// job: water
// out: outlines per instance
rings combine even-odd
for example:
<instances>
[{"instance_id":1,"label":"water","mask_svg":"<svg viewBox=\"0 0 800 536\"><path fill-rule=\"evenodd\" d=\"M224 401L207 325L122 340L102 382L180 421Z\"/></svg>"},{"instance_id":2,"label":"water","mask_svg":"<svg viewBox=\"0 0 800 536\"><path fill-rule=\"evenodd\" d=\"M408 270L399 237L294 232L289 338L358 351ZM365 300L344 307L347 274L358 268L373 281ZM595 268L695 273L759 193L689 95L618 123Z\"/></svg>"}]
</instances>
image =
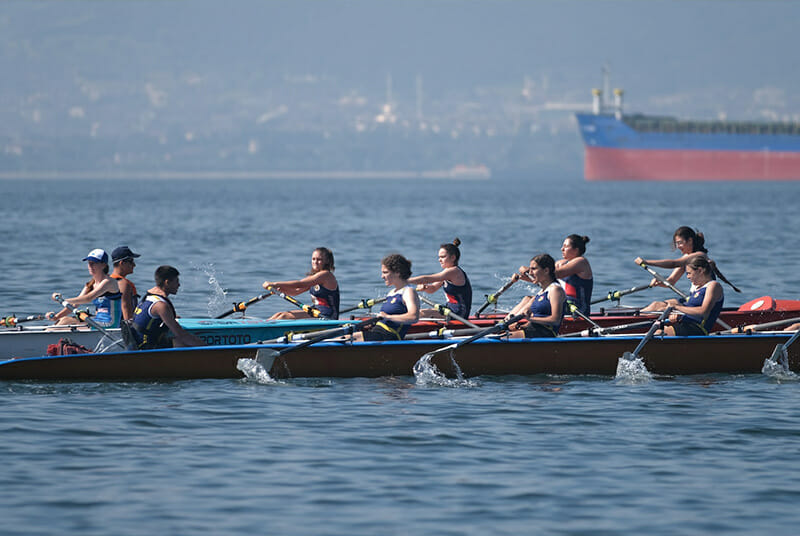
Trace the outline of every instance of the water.
<instances>
[{"instance_id":1,"label":"water","mask_svg":"<svg viewBox=\"0 0 800 536\"><path fill-rule=\"evenodd\" d=\"M0 425L6 469L0 474L1 534L277 533L282 534L702 534L794 534L800 518L795 505L800 494L798 406L800 385L795 376L710 375L625 382L606 377L485 377L453 382L418 382L413 378L289 380L270 384L224 380L124 383L0 382ZM88 274L80 259L92 248L127 244L142 255L132 280L144 291L156 266L171 263L181 270L182 287L174 302L182 316L207 316L260 293L263 279L294 278L307 271L312 248L324 244L334 250L344 306L384 294L378 266L384 254L397 250L412 259L415 273L434 272L438 244L461 237L462 262L475 287L476 300L500 287L506 277L540 251L557 255L563 237L574 232L591 236L587 253L595 272L597 294L648 282L650 276L631 262L636 256L669 258L671 233L682 224L705 231L709 248L725 275L744 291L740 297L726 287L727 303L739 304L758 296L798 299L798 183L594 184L568 178L501 179L488 182L240 181L0 182L5 237L0 250L0 314L32 314L54 308L49 293L76 294ZM251 314L264 317L289 306L272 297L252 307ZM655 290L624 298L631 305L669 296L668 291ZM518 284L500 300L511 304L527 290Z\"/></svg>"}]
</instances>

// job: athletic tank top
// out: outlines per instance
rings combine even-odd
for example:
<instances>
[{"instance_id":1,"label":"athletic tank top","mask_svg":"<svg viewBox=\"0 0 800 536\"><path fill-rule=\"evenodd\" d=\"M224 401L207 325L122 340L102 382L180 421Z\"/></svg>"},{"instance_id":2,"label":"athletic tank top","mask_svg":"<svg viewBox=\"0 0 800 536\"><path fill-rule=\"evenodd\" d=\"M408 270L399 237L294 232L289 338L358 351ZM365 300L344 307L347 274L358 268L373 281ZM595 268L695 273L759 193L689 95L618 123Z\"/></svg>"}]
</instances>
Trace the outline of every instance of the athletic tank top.
<instances>
[{"instance_id":1,"label":"athletic tank top","mask_svg":"<svg viewBox=\"0 0 800 536\"><path fill-rule=\"evenodd\" d=\"M589 316L591 307L591 298L593 287L593 278L587 279L580 278L577 274L572 274L561 280L559 280L566 293L567 302L575 305L582 314Z\"/></svg>"},{"instance_id":2,"label":"athletic tank top","mask_svg":"<svg viewBox=\"0 0 800 536\"><path fill-rule=\"evenodd\" d=\"M388 295L386 301L382 304L381 311L387 314L395 315L407 313L408 310L403 299L403 292L401 291L396 293ZM376 323L377 328L378 327L396 335L400 339L404 338L409 328L409 324L404 324L386 319L383 319Z\"/></svg>"},{"instance_id":3,"label":"athletic tank top","mask_svg":"<svg viewBox=\"0 0 800 536\"><path fill-rule=\"evenodd\" d=\"M548 286L535 295L533 300L529 308L532 317L546 317L552 315L552 305L549 299L548 290L550 286ZM561 316L556 323L548 324L544 324L552 327L555 333L558 333L563 317L565 308L563 306Z\"/></svg>"},{"instance_id":4,"label":"athletic tank top","mask_svg":"<svg viewBox=\"0 0 800 536\"><path fill-rule=\"evenodd\" d=\"M448 281L445 281L442 288L446 296L448 303L447 307L456 314L465 318L469 316L471 308L472 298L472 290L470 281L463 269L457 267L463 275L465 280L464 285L456 285Z\"/></svg>"},{"instance_id":5,"label":"athletic tank top","mask_svg":"<svg viewBox=\"0 0 800 536\"><path fill-rule=\"evenodd\" d=\"M328 319L338 319L339 315L340 299L340 292L338 287L334 290L330 290L322 285L316 285L309 290L315 307L319 310L322 316Z\"/></svg>"},{"instance_id":6,"label":"athletic tank top","mask_svg":"<svg viewBox=\"0 0 800 536\"><path fill-rule=\"evenodd\" d=\"M114 293L108 292L92 300L95 307L95 313L93 320L105 328L114 328L119 327L121 316L121 300L122 294L119 292Z\"/></svg>"},{"instance_id":7,"label":"athletic tank top","mask_svg":"<svg viewBox=\"0 0 800 536\"><path fill-rule=\"evenodd\" d=\"M684 315L679 322L683 323L693 323L699 325L706 334L713 328L718 318L723 307L724 299L724 292L723 296L715 303L708 316L705 320L700 316L696 315ZM696 290L684 300L684 305L691 307L701 306L704 300L708 283Z\"/></svg>"}]
</instances>

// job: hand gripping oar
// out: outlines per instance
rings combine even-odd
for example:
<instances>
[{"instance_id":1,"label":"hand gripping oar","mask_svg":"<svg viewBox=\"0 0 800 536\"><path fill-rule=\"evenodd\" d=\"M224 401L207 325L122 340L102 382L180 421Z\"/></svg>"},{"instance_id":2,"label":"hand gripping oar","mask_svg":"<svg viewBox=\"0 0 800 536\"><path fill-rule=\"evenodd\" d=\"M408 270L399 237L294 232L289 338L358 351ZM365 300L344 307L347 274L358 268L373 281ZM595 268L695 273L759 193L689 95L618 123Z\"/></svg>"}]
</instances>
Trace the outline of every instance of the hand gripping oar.
<instances>
[{"instance_id":1,"label":"hand gripping oar","mask_svg":"<svg viewBox=\"0 0 800 536\"><path fill-rule=\"evenodd\" d=\"M359 302L354 306L344 309L340 310L340 315L349 312L360 309L369 309L375 305L385 302L387 299L387 297L381 297L383 298L371 299L364 299Z\"/></svg>"},{"instance_id":2,"label":"hand gripping oar","mask_svg":"<svg viewBox=\"0 0 800 536\"><path fill-rule=\"evenodd\" d=\"M431 351L422 356L421 360L426 357L431 357L439 353L451 350L470 343L493 333L497 333L506 330L508 326L526 317L524 313L513 316L507 320L499 322L493 326L482 330L470 337L460 341Z\"/></svg>"},{"instance_id":3,"label":"hand gripping oar","mask_svg":"<svg viewBox=\"0 0 800 536\"><path fill-rule=\"evenodd\" d=\"M655 332L660 326L663 321L668 317L672 310L672 306L668 306L661 314L656 321L653 322L650 328L644 337L639 343L633 352L625 352L622 357L631 361L640 357L639 353L646 343L653 338Z\"/></svg>"},{"instance_id":4,"label":"hand gripping oar","mask_svg":"<svg viewBox=\"0 0 800 536\"><path fill-rule=\"evenodd\" d=\"M234 303L233 308L215 317L217 319L221 319L226 317L234 313L239 312L244 312L249 306L270 296L275 293L271 291L252 298L245 302Z\"/></svg>"},{"instance_id":5,"label":"hand gripping oar","mask_svg":"<svg viewBox=\"0 0 800 536\"><path fill-rule=\"evenodd\" d=\"M438 312L444 316L446 320L449 316L472 328L480 328L477 325L462 317L456 314L450 309L445 306L438 304L427 298L423 296L420 296L420 299L427 304L433 307Z\"/></svg>"},{"instance_id":6,"label":"hand gripping oar","mask_svg":"<svg viewBox=\"0 0 800 536\"><path fill-rule=\"evenodd\" d=\"M506 283L499 289L493 294L486 295L486 302L476 311L475 316L479 317L482 312L491 304L496 304L499 297L517 281L512 277L512 279Z\"/></svg>"},{"instance_id":7,"label":"hand gripping oar","mask_svg":"<svg viewBox=\"0 0 800 536\"><path fill-rule=\"evenodd\" d=\"M44 320L46 315L41 314L37 314L21 318L12 315L4 318L0 318L0 327L7 327L11 328L16 326L18 324L31 321Z\"/></svg>"},{"instance_id":8,"label":"hand gripping oar","mask_svg":"<svg viewBox=\"0 0 800 536\"><path fill-rule=\"evenodd\" d=\"M648 266L643 262L639 265L651 274L661 283L669 288L683 299L687 298L687 295L678 289L670 283L660 274ZM718 323L726 329L730 330L733 327L718 318L716 323Z\"/></svg>"},{"instance_id":9,"label":"hand gripping oar","mask_svg":"<svg viewBox=\"0 0 800 536\"><path fill-rule=\"evenodd\" d=\"M595 332L601 335L605 335L605 329L595 322L588 316L581 312L578 308L574 303L567 303L568 310L574 315L576 315L584 320L589 323L593 327L588 331Z\"/></svg>"},{"instance_id":10,"label":"hand gripping oar","mask_svg":"<svg viewBox=\"0 0 800 536\"><path fill-rule=\"evenodd\" d=\"M74 314L79 320L86 323L104 334L112 343L112 345L118 345L126 350L128 349L123 341L112 336L112 334L96 321L92 319L90 314L77 309L63 298L60 294L57 293L52 296L53 300L57 302Z\"/></svg>"},{"instance_id":11,"label":"hand gripping oar","mask_svg":"<svg viewBox=\"0 0 800 536\"><path fill-rule=\"evenodd\" d=\"M591 301L590 304L592 305L606 301L615 301L619 302L620 298L627 295L644 290L651 288L649 284L647 285L642 285L630 288L630 289L620 291L616 290L609 291L606 297L601 298Z\"/></svg>"},{"instance_id":12,"label":"hand gripping oar","mask_svg":"<svg viewBox=\"0 0 800 536\"><path fill-rule=\"evenodd\" d=\"M282 292L278 291L272 287L268 287L267 290L271 291L287 301L293 304L311 316L315 318L320 318L321 314L320 310L312 306L306 305L301 302L293 297L286 294Z\"/></svg>"},{"instance_id":13,"label":"hand gripping oar","mask_svg":"<svg viewBox=\"0 0 800 536\"><path fill-rule=\"evenodd\" d=\"M311 345L324 340L344 335L347 335L371 326L381 320L381 317L374 317L367 320L355 323L349 323L335 329L327 330L323 333L295 345L290 346L279 351L271 349L262 348L257 350L256 359L261 366L268 372L271 369L275 359L288 353Z\"/></svg>"}]
</instances>

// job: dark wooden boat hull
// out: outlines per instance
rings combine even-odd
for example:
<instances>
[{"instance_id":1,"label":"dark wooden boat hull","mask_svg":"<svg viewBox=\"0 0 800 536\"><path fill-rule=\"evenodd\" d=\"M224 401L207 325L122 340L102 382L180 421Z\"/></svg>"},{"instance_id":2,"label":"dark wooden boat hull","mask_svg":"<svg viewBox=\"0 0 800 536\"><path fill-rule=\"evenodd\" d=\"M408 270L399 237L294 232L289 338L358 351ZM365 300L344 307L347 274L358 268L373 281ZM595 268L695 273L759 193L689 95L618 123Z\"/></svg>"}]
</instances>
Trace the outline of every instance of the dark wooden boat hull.
<instances>
[{"instance_id":1,"label":"dark wooden boat hull","mask_svg":"<svg viewBox=\"0 0 800 536\"><path fill-rule=\"evenodd\" d=\"M284 348L276 345L247 345L31 358L0 362L0 380L141 380L219 378L240 378L244 375L236 368L239 358L255 358L259 348L264 352ZM619 357L635 348L641 337L503 340L482 340L436 355L431 362L447 376L456 376L458 367L464 376L554 374L615 375ZM446 345L446 341L404 341L393 343L322 343L287 353L274 361L269 374L275 378L326 377L370 377L411 375L415 364L423 354ZM656 374L673 375L717 373L759 373L777 344L787 342L789 335L780 333L726 336L655 338L646 345L641 354L649 371ZM790 368L800 371L800 344L789 347Z\"/></svg>"}]
</instances>

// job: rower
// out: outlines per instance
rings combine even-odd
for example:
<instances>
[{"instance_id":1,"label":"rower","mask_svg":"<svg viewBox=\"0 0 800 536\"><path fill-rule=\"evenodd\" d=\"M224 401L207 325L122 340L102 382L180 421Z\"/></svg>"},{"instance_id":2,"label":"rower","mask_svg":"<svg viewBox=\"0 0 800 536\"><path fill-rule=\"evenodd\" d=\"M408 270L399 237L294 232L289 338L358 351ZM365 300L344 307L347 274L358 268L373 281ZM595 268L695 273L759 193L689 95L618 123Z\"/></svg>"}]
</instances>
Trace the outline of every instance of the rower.
<instances>
[{"instance_id":1,"label":"rower","mask_svg":"<svg viewBox=\"0 0 800 536\"><path fill-rule=\"evenodd\" d=\"M353 335L353 341L363 341L402 340L410 325L418 321L420 316L420 301L415 287L409 284L409 279L411 275L411 262L401 255L397 254L390 254L381 261L381 277L384 281L386 286L392 287L378 314L381 318L374 326L362 332L358 332Z\"/></svg>"},{"instance_id":2,"label":"rower","mask_svg":"<svg viewBox=\"0 0 800 536\"><path fill-rule=\"evenodd\" d=\"M456 237L452 243L441 244L438 253L438 260L442 269L439 273L410 277L407 283L416 285L417 292L435 293L440 287L444 292L447 300L447 308L455 314L464 318L469 318L472 300L472 288L468 277L464 270L459 266L460 254L459 246L462 242ZM442 314L436 309L423 309L420 313L423 317L443 318Z\"/></svg>"},{"instance_id":3,"label":"rower","mask_svg":"<svg viewBox=\"0 0 800 536\"><path fill-rule=\"evenodd\" d=\"M113 250L111 257L114 267L110 277L117 280L121 294L121 311L123 320L131 320L134 314L134 310L140 297L137 292L135 285L127 279L128 275L132 274L136 265L135 259L141 256L135 253L127 246L120 246Z\"/></svg>"},{"instance_id":4,"label":"rower","mask_svg":"<svg viewBox=\"0 0 800 536\"><path fill-rule=\"evenodd\" d=\"M510 338L534 338L557 337L566 307L566 293L556 280L555 262L549 254L540 254L531 259L526 276L534 283L540 285L541 291L534 296L527 296L520 301L507 316L505 321L516 315L524 313L528 318L528 322L522 330L514 329L510 332Z\"/></svg>"},{"instance_id":5,"label":"rower","mask_svg":"<svg viewBox=\"0 0 800 536\"><path fill-rule=\"evenodd\" d=\"M329 249L324 247L318 247L312 252L311 263L311 270L303 279L284 281L265 281L262 286L268 290L275 290L290 296L295 296L304 292L308 291L312 298L315 308L319 310L321 318L338 320L340 304L340 292L338 282L333 273L335 269L333 252ZM311 318L310 314L303 310L290 310L274 314L270 319L294 319Z\"/></svg>"},{"instance_id":6,"label":"rower","mask_svg":"<svg viewBox=\"0 0 800 536\"><path fill-rule=\"evenodd\" d=\"M66 299L67 303L74 306L91 303L95 305L95 313L93 319L96 323L104 328L119 327L121 315L120 301L122 296L118 282L109 276L108 255L103 249L98 248L93 250L82 260L87 262L87 267L91 277L78 296ZM54 320L56 325L63 325L80 323L77 319L71 316L71 312L67 307L56 313L50 311L45 315L49 320ZM52 298L58 302L61 298L60 293L53 293Z\"/></svg>"},{"instance_id":7,"label":"rower","mask_svg":"<svg viewBox=\"0 0 800 536\"><path fill-rule=\"evenodd\" d=\"M185 330L178 322L175 309L168 297L177 293L180 286L178 269L168 265L162 265L157 268L154 275L156 286L148 290L135 310L130 332L134 340L136 348L141 350L162 348L196 346L206 346L205 342L201 339Z\"/></svg>"},{"instance_id":8,"label":"rower","mask_svg":"<svg viewBox=\"0 0 800 536\"><path fill-rule=\"evenodd\" d=\"M667 306L672 306L674 311L670 316L671 325L663 327L663 333L667 335L696 336L708 335L709 331L715 324L723 307L724 297L722 286L712 278L713 274L712 263L704 256L695 256L685 266L686 275L695 290L687 298L679 300L671 299L666 301ZM655 333L660 335L660 330Z\"/></svg>"}]
</instances>

